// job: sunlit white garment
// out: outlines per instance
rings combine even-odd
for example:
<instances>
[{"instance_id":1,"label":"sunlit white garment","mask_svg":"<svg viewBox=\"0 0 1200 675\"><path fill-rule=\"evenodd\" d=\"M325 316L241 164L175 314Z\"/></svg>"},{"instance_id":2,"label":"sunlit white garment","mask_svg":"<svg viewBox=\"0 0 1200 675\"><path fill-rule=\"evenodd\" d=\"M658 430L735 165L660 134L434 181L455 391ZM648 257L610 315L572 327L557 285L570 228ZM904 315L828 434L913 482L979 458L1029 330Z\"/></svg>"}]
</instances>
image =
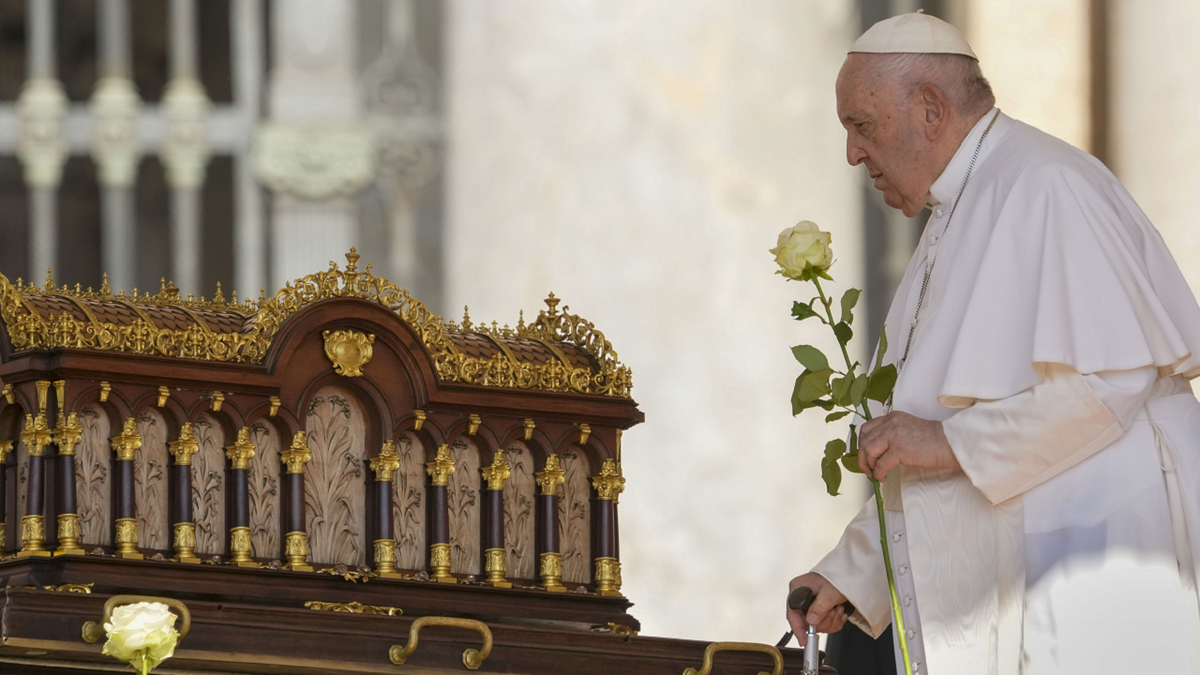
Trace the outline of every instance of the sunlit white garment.
<instances>
[{"instance_id":1,"label":"sunlit white garment","mask_svg":"<svg viewBox=\"0 0 1200 675\"><path fill-rule=\"evenodd\" d=\"M931 190L932 216L887 317L888 363L897 361L915 311L926 264L937 258L910 352L895 390L894 409L941 422L964 470L926 470L905 466L893 471L884 487L893 563L913 659L922 674L1126 672L1164 659L1167 672L1199 672L1194 643L1200 639L1194 580L1195 543L1200 541L1200 442L1200 407L1184 380L1200 374L1200 309L1157 232L1111 173L1089 155L1001 114L981 147L979 159L949 228L945 221L976 146L994 111L981 119ZM869 502L848 528L839 546L815 568L848 596L860 611L851 619L876 636L891 620L874 505Z\"/></svg>"}]
</instances>

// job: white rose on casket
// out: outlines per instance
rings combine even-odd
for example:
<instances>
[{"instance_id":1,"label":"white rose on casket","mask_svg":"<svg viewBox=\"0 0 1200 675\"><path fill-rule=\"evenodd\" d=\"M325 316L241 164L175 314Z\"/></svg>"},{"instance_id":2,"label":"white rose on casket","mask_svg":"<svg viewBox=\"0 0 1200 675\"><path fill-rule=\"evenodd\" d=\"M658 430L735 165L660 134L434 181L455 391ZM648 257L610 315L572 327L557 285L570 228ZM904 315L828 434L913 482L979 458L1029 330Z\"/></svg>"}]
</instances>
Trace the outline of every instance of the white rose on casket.
<instances>
[{"instance_id":1,"label":"white rose on casket","mask_svg":"<svg viewBox=\"0 0 1200 675\"><path fill-rule=\"evenodd\" d=\"M103 653L129 663L139 672L147 672L172 655L178 640L178 633L174 627L176 616L162 603L141 602L118 607L113 610L110 622L104 624L108 639L103 648Z\"/></svg>"},{"instance_id":2,"label":"white rose on casket","mask_svg":"<svg viewBox=\"0 0 1200 675\"><path fill-rule=\"evenodd\" d=\"M770 250L781 269L777 273L794 280L803 281L811 279L813 275L829 278L825 272L833 263L833 255L830 247L831 239L830 233L821 231L815 223L805 220L781 232L776 247Z\"/></svg>"}]
</instances>

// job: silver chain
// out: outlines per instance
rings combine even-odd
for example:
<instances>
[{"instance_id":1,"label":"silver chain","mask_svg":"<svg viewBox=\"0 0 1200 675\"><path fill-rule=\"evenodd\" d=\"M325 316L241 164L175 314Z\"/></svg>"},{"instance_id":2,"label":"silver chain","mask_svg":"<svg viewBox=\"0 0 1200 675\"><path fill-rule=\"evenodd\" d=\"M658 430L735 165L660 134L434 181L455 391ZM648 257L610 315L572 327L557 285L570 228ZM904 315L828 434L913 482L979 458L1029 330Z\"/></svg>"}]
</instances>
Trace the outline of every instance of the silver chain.
<instances>
[{"instance_id":1,"label":"silver chain","mask_svg":"<svg viewBox=\"0 0 1200 675\"><path fill-rule=\"evenodd\" d=\"M930 261L926 266L917 305L911 322L904 353L897 367L902 368L909 354L920 313L937 257L936 251ZM999 116L1000 112L998 109L980 138L951 209L945 225L942 229L943 236L948 229L958 204L961 199L978 158L985 140Z\"/></svg>"}]
</instances>

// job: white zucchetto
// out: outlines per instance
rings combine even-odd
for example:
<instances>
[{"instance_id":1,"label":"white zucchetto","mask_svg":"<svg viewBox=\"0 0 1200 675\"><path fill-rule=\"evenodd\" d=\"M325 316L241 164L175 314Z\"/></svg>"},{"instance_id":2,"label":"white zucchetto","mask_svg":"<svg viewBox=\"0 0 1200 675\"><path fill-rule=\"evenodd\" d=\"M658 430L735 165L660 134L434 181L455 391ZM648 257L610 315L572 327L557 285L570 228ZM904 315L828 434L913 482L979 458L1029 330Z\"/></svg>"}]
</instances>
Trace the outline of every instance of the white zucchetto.
<instances>
[{"instance_id":1,"label":"white zucchetto","mask_svg":"<svg viewBox=\"0 0 1200 675\"><path fill-rule=\"evenodd\" d=\"M935 17L919 12L900 15L878 22L857 39L848 53L907 53L930 54L960 54L979 60L961 33L953 26Z\"/></svg>"}]
</instances>

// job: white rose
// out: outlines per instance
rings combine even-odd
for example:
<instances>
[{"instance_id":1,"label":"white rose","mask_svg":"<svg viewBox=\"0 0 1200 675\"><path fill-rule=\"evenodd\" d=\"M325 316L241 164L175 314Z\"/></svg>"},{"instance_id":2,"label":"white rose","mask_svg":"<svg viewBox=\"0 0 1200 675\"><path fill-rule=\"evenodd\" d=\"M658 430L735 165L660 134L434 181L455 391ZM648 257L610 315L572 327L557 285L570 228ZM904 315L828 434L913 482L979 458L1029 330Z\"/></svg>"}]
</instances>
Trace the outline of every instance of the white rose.
<instances>
[{"instance_id":1,"label":"white rose","mask_svg":"<svg viewBox=\"0 0 1200 675\"><path fill-rule=\"evenodd\" d=\"M802 221L795 226L787 229L780 233L776 247L770 250L781 269L777 273L794 280L808 280L818 273L828 278L823 272L829 268L833 261L833 255L830 247L831 239L830 233L821 231L817 225L810 221Z\"/></svg>"},{"instance_id":2,"label":"white rose","mask_svg":"<svg viewBox=\"0 0 1200 675\"><path fill-rule=\"evenodd\" d=\"M140 602L117 607L113 610L110 622L104 624L108 639L103 648L103 653L129 663L140 672L145 672L155 667L163 660L172 656L179 636L174 627L175 617L163 603Z\"/></svg>"}]
</instances>

